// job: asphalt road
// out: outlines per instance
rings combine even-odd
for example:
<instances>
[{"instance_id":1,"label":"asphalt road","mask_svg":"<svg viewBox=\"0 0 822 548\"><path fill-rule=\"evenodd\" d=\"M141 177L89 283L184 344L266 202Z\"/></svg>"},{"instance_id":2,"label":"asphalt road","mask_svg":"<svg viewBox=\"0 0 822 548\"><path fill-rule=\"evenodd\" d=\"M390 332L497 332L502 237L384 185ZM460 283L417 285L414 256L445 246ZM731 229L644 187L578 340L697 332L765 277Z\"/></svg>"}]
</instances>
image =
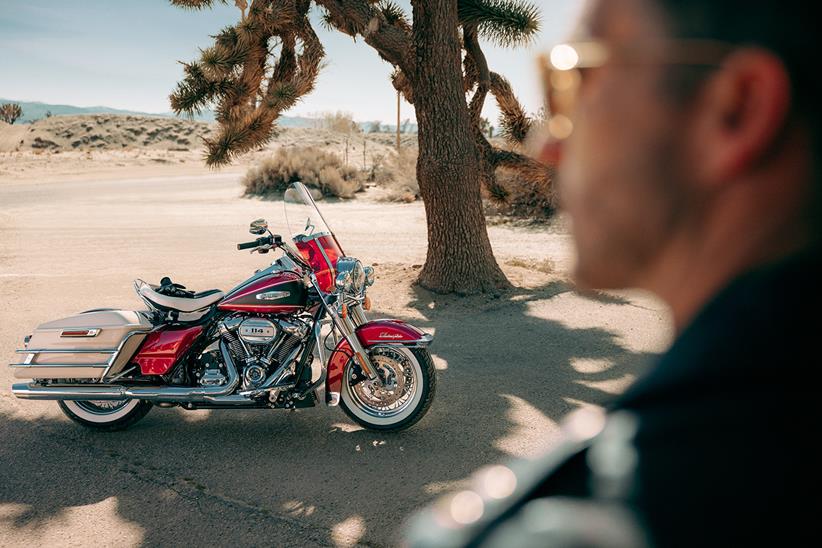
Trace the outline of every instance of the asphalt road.
<instances>
[{"instance_id":1,"label":"asphalt road","mask_svg":"<svg viewBox=\"0 0 822 548\"><path fill-rule=\"evenodd\" d=\"M10 394L11 370L0 367L0 545L168 546L215 545L319 546L332 545L396 546L404 518L443 492L460 486L471 473L482 465L540 453L558 442L561 417L580 406L597 405L623 390L670 338L667 316L657 302L638 294L582 298L558 280L491 299L458 300L437 298L402 285L403 267L421 263L425 255L424 213L420 204L388 205L359 202L323 204L324 212L349 254L385 265L393 274L374 287L376 313L402 317L437 335L433 348L440 386L430 414L412 430L396 435L378 435L358 428L338 409L321 407L297 411L196 411L156 409L129 431L109 434L89 433L65 419L54 402L26 402ZM266 215L275 229L281 221L281 204L241 198L236 176L213 175L209 177L37 184L0 183L0 358L10 363L24 335L43 321L100 306L140 307L130 282L137 277L155 281L167 273L194 289L230 288L265 263L262 257L235 252L233 244L250 238L245 229L249 220ZM492 244L501 263L546 257L559 269L570 263L568 235L539 229L491 227Z\"/></svg>"}]
</instances>

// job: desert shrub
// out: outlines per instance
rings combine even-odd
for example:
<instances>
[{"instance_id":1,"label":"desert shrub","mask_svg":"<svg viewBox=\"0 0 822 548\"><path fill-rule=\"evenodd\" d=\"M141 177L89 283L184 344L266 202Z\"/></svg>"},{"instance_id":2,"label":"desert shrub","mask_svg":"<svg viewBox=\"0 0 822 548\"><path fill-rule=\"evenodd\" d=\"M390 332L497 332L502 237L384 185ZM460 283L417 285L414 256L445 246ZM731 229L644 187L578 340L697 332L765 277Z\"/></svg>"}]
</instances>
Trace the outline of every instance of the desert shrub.
<instances>
[{"instance_id":1,"label":"desert shrub","mask_svg":"<svg viewBox=\"0 0 822 548\"><path fill-rule=\"evenodd\" d=\"M383 155L372 155L372 166L368 174L368 180L385 191L381 198L387 201L413 202L420 197L416 174L417 148L408 147L402 148L398 157L395 152L387 156Z\"/></svg>"},{"instance_id":2,"label":"desert shrub","mask_svg":"<svg viewBox=\"0 0 822 548\"><path fill-rule=\"evenodd\" d=\"M292 182L300 181L307 186L319 189L323 195L349 198L363 188L362 177L357 169L344 165L338 156L314 147L291 147L276 150L273 155L262 160L259 164L248 171L243 181L246 195L267 195L283 193Z\"/></svg>"},{"instance_id":3,"label":"desert shrub","mask_svg":"<svg viewBox=\"0 0 822 548\"><path fill-rule=\"evenodd\" d=\"M358 125L353 119L353 114L346 112L339 111L335 112L328 112L322 113L322 127L338 133L347 134L358 133L360 130Z\"/></svg>"}]
</instances>

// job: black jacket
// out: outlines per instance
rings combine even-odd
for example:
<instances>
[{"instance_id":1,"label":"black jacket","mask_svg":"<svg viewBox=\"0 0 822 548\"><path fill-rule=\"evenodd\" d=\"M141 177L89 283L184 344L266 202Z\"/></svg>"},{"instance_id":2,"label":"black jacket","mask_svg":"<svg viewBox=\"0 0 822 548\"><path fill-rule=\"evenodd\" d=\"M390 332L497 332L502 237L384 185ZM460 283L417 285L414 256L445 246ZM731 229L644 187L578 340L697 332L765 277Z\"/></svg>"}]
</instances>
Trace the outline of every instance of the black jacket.
<instances>
[{"instance_id":1,"label":"black jacket","mask_svg":"<svg viewBox=\"0 0 822 548\"><path fill-rule=\"evenodd\" d=\"M506 507L494 507L464 536L450 535L449 545L518 546L806 546L818 520L822 463L818 448L820 405L820 343L822 339L822 254L814 250L748 273L733 281L704 308L653 369L610 406L603 433L559 449L559 458L548 458L543 478L516 492Z\"/></svg>"}]
</instances>

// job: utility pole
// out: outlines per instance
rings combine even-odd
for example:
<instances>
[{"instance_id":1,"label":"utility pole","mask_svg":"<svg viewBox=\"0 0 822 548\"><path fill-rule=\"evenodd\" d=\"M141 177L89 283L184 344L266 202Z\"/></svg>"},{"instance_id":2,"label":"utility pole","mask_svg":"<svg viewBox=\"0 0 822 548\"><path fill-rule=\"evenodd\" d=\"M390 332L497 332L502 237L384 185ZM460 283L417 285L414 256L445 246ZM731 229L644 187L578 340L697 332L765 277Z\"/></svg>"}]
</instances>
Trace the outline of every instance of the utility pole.
<instances>
[{"instance_id":1,"label":"utility pole","mask_svg":"<svg viewBox=\"0 0 822 548\"><path fill-rule=\"evenodd\" d=\"M401 95L399 90L397 90L397 109L396 132L396 145L398 158L400 154L400 107Z\"/></svg>"}]
</instances>

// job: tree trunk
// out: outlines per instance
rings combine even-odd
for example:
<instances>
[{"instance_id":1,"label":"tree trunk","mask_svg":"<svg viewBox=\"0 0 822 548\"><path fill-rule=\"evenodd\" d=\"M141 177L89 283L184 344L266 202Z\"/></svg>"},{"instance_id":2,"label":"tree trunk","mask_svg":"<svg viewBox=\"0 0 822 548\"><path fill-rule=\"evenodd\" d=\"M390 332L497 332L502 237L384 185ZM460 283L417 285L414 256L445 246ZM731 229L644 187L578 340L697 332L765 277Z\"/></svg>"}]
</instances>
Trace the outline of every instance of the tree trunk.
<instances>
[{"instance_id":1,"label":"tree trunk","mask_svg":"<svg viewBox=\"0 0 822 548\"><path fill-rule=\"evenodd\" d=\"M419 130L419 154L417 166L417 177L427 216L428 234L428 250L426 260L418 280L421 286L436 292L466 294L493 291L510 285L495 260L487 232L480 191L481 166L479 153L474 143L468 108L465 101L461 63L461 46L458 33L457 0L413 0L413 40L417 62L413 80L415 108Z\"/></svg>"}]
</instances>

